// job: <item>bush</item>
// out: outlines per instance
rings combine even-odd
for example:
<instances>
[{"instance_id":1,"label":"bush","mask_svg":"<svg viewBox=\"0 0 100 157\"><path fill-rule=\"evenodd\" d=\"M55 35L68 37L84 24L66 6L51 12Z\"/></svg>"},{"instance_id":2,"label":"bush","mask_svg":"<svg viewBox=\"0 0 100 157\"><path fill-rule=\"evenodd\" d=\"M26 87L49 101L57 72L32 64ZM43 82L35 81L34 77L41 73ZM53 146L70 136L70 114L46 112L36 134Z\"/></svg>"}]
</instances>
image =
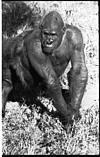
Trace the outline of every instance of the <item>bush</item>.
<instances>
[{"instance_id":1,"label":"bush","mask_svg":"<svg viewBox=\"0 0 100 157\"><path fill-rule=\"evenodd\" d=\"M32 10L31 9L28 5L23 2L17 1L5 1L7 2L3 2L2 5L2 20L3 18L2 24L2 28L3 34L8 35L6 36L11 37L13 34L17 34L18 29L19 29L26 25L33 27L34 27L36 20L38 20L38 17L41 17L36 13L36 9Z\"/></svg>"}]
</instances>

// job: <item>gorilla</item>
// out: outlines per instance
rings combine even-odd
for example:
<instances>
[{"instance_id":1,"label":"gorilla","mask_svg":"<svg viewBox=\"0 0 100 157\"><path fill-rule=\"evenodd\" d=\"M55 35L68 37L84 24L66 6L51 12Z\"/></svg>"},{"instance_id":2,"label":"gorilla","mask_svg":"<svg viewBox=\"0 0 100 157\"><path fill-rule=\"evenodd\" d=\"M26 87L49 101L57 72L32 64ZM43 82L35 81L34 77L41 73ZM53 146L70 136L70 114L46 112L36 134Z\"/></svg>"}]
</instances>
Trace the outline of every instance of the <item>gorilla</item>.
<instances>
[{"instance_id":1,"label":"gorilla","mask_svg":"<svg viewBox=\"0 0 100 157\"><path fill-rule=\"evenodd\" d=\"M5 106L9 95L13 88L15 88L15 82L19 81L22 85L22 88L28 92L28 89L32 90L33 96L36 91L36 88L43 85L45 90L54 101L54 105L58 112L61 116L64 122L67 123L72 119L72 116L77 117L79 116L79 112L80 106L85 89L88 77L88 73L87 68L85 62L84 47L82 34L80 30L76 27L68 24L64 25L64 23L59 13L55 11L50 11L41 21L40 26L35 28L24 35L23 34L11 39L7 40L3 39L3 61L2 68L3 66L2 83L2 88L3 86L2 95L3 106L2 109L3 117L5 114ZM71 61L71 68L67 75L69 84L69 94L70 100L68 104L67 100L67 95L64 96L61 88L59 78L64 72L68 65L69 61ZM16 74L17 78L13 75Z\"/></svg>"}]
</instances>

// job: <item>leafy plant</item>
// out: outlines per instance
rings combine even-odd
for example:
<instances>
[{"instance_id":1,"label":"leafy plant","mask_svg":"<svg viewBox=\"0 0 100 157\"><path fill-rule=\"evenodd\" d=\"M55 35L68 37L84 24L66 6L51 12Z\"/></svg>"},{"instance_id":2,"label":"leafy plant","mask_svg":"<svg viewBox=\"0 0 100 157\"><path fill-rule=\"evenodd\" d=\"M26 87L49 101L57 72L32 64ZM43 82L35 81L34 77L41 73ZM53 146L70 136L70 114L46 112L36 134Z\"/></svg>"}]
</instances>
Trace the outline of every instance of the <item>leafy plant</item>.
<instances>
[{"instance_id":1,"label":"leafy plant","mask_svg":"<svg viewBox=\"0 0 100 157\"><path fill-rule=\"evenodd\" d=\"M17 34L17 30L26 25L33 27L36 25L36 22L39 18L40 20L40 17L36 11L36 7L35 5L34 7L35 9L31 9L28 5L23 2L17 1L5 1L7 2L2 2L2 28L3 34L5 34L10 37L11 36L14 34Z\"/></svg>"}]
</instances>

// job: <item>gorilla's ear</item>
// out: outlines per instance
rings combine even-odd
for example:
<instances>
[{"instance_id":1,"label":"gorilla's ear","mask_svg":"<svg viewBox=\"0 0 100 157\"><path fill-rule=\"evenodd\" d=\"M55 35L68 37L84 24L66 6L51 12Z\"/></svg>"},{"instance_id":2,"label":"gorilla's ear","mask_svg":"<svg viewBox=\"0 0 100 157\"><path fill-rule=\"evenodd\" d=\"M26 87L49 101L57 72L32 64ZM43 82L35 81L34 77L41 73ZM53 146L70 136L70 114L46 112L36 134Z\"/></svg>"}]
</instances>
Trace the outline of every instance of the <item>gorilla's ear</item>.
<instances>
[{"instance_id":1,"label":"gorilla's ear","mask_svg":"<svg viewBox=\"0 0 100 157\"><path fill-rule=\"evenodd\" d=\"M43 27L41 23L40 23L39 28L41 31Z\"/></svg>"},{"instance_id":2,"label":"gorilla's ear","mask_svg":"<svg viewBox=\"0 0 100 157\"><path fill-rule=\"evenodd\" d=\"M45 18L41 19L39 26L39 29L42 30L43 28L43 19Z\"/></svg>"},{"instance_id":3,"label":"gorilla's ear","mask_svg":"<svg viewBox=\"0 0 100 157\"><path fill-rule=\"evenodd\" d=\"M65 33L66 27L64 26L62 30L63 34Z\"/></svg>"}]
</instances>

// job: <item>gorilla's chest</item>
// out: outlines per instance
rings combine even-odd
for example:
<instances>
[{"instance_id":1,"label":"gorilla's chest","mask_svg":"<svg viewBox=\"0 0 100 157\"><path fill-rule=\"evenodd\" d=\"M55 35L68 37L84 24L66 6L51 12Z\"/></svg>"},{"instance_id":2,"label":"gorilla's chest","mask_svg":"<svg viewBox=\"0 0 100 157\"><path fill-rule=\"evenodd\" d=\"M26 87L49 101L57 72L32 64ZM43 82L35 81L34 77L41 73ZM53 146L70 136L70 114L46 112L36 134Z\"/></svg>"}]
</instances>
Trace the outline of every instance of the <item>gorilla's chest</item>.
<instances>
[{"instance_id":1,"label":"gorilla's chest","mask_svg":"<svg viewBox=\"0 0 100 157\"><path fill-rule=\"evenodd\" d=\"M62 65L67 61L67 57L64 55L65 56L60 55L56 55L54 54L50 56L50 60L51 60L53 66L57 66Z\"/></svg>"},{"instance_id":2,"label":"gorilla's chest","mask_svg":"<svg viewBox=\"0 0 100 157\"><path fill-rule=\"evenodd\" d=\"M58 76L60 76L64 71L68 64L69 60L69 54L68 50L66 46L63 46L61 49L54 51L52 55L50 57L51 62L55 71Z\"/></svg>"},{"instance_id":3,"label":"gorilla's chest","mask_svg":"<svg viewBox=\"0 0 100 157\"><path fill-rule=\"evenodd\" d=\"M51 54L50 59L52 63L54 66L66 64L64 63L68 62L70 53L69 52L69 46L68 41L64 39L61 44L59 48L53 51L52 56Z\"/></svg>"}]
</instances>

